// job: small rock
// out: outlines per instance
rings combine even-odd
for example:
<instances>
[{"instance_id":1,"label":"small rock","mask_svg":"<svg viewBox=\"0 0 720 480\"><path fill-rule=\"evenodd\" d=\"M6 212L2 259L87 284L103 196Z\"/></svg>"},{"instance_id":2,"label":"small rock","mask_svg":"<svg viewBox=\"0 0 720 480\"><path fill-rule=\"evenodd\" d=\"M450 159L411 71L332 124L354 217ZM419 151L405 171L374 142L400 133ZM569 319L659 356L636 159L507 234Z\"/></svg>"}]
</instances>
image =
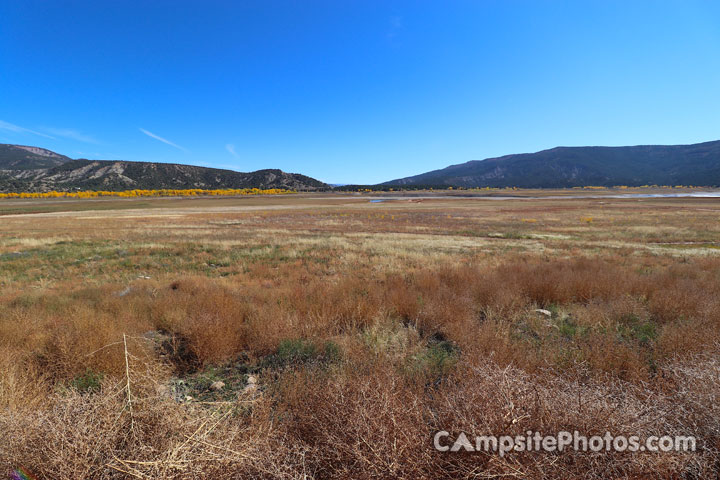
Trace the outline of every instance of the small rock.
<instances>
[{"instance_id":1,"label":"small rock","mask_svg":"<svg viewBox=\"0 0 720 480\"><path fill-rule=\"evenodd\" d=\"M552 316L552 312L548 310L544 309L535 309L534 311L536 312L544 315L550 317Z\"/></svg>"},{"instance_id":2,"label":"small rock","mask_svg":"<svg viewBox=\"0 0 720 480\"><path fill-rule=\"evenodd\" d=\"M242 394L247 395L255 393L258 389L257 384L247 384L242 391Z\"/></svg>"},{"instance_id":3,"label":"small rock","mask_svg":"<svg viewBox=\"0 0 720 480\"><path fill-rule=\"evenodd\" d=\"M249 375L247 379L247 384L243 389L241 395L250 395L255 396L255 394L259 392L258 386L258 382L257 377L253 375Z\"/></svg>"},{"instance_id":4,"label":"small rock","mask_svg":"<svg viewBox=\"0 0 720 480\"><path fill-rule=\"evenodd\" d=\"M216 381L211 384L211 389L216 391L220 391L221 390L225 387L225 383L221 381Z\"/></svg>"},{"instance_id":5,"label":"small rock","mask_svg":"<svg viewBox=\"0 0 720 480\"><path fill-rule=\"evenodd\" d=\"M185 397L185 401L189 402L193 400L193 397L188 395L186 396Z\"/></svg>"}]
</instances>

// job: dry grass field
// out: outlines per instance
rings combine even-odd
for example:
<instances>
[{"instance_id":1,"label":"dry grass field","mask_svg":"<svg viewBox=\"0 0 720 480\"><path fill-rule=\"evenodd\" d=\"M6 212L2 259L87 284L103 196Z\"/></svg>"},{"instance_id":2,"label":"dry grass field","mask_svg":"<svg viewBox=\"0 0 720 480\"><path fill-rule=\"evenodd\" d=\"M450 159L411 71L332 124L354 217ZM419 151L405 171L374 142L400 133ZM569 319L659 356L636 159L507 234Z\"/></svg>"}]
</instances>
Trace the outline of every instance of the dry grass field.
<instances>
[{"instance_id":1,"label":"dry grass field","mask_svg":"<svg viewBox=\"0 0 720 480\"><path fill-rule=\"evenodd\" d=\"M374 203L364 196L326 194L247 198L64 200L0 201L0 472L23 467L41 478L277 478L300 479L351 478L717 478L720 464L720 201L711 198L573 199L510 199L401 197ZM697 452L638 453L592 452L442 453L432 447L437 430L501 435L578 430L586 434L695 435L698 440Z\"/></svg>"}]
</instances>

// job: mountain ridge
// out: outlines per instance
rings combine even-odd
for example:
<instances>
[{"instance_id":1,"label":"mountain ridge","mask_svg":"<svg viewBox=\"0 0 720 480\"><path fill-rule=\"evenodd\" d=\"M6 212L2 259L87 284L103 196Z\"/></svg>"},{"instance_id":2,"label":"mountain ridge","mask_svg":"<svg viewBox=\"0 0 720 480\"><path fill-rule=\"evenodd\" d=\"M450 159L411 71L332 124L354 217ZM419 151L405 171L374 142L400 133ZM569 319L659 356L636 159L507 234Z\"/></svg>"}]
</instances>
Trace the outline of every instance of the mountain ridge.
<instances>
[{"instance_id":1,"label":"mountain ridge","mask_svg":"<svg viewBox=\"0 0 720 480\"><path fill-rule=\"evenodd\" d=\"M582 186L615 186L619 185L636 186L649 184L715 186L720 185L720 140L694 144L680 145L642 145L619 147L592 146L586 147L557 147L532 153L513 154L462 163L416 175L385 182L379 185L396 186L428 185L432 186L477 187L564 188Z\"/></svg>"},{"instance_id":2,"label":"mountain ridge","mask_svg":"<svg viewBox=\"0 0 720 480\"><path fill-rule=\"evenodd\" d=\"M230 170L171 163L147 162L137 162L121 160L101 160L73 159L44 148L0 143L0 192L31 192L85 190L175 189L186 189L259 188L263 189L280 188L296 190L314 190L328 188L326 184L315 179L301 174L283 172L278 169L267 169L250 172L239 172Z\"/></svg>"}]
</instances>

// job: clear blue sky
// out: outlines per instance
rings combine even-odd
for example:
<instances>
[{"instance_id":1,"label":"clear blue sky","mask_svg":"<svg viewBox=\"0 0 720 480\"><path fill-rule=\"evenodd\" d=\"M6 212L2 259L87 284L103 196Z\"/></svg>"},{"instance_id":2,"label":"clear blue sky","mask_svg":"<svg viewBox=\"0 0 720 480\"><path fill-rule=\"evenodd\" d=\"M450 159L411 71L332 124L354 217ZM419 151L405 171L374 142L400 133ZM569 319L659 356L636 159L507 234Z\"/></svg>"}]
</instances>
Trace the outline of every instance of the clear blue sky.
<instances>
[{"instance_id":1,"label":"clear blue sky","mask_svg":"<svg viewBox=\"0 0 720 480\"><path fill-rule=\"evenodd\" d=\"M331 183L375 183L471 160L567 145L676 144L720 139L720 1L513 1L271 0L247 1L118 1L0 0L0 142L38 145L75 157L173 162L230 168L242 171L271 168L303 173Z\"/></svg>"}]
</instances>

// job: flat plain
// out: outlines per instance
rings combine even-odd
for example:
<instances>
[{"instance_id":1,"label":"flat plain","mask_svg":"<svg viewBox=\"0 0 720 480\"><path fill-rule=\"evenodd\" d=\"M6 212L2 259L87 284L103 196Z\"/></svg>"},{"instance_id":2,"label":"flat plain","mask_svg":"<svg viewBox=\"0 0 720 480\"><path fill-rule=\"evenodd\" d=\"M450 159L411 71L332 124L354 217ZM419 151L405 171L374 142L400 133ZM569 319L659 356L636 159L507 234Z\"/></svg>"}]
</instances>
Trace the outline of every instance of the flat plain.
<instances>
[{"instance_id":1,"label":"flat plain","mask_svg":"<svg viewBox=\"0 0 720 480\"><path fill-rule=\"evenodd\" d=\"M231 198L155 198L79 200L8 200L0 202L0 431L0 469L25 468L42 478L710 478L719 475L720 420L720 200L713 198L571 198L485 198L431 194L416 196L309 194ZM698 451L657 453L579 452L450 453L434 451L433 434L440 430L478 435L523 435L527 432L579 431L589 435L695 435Z\"/></svg>"}]
</instances>

